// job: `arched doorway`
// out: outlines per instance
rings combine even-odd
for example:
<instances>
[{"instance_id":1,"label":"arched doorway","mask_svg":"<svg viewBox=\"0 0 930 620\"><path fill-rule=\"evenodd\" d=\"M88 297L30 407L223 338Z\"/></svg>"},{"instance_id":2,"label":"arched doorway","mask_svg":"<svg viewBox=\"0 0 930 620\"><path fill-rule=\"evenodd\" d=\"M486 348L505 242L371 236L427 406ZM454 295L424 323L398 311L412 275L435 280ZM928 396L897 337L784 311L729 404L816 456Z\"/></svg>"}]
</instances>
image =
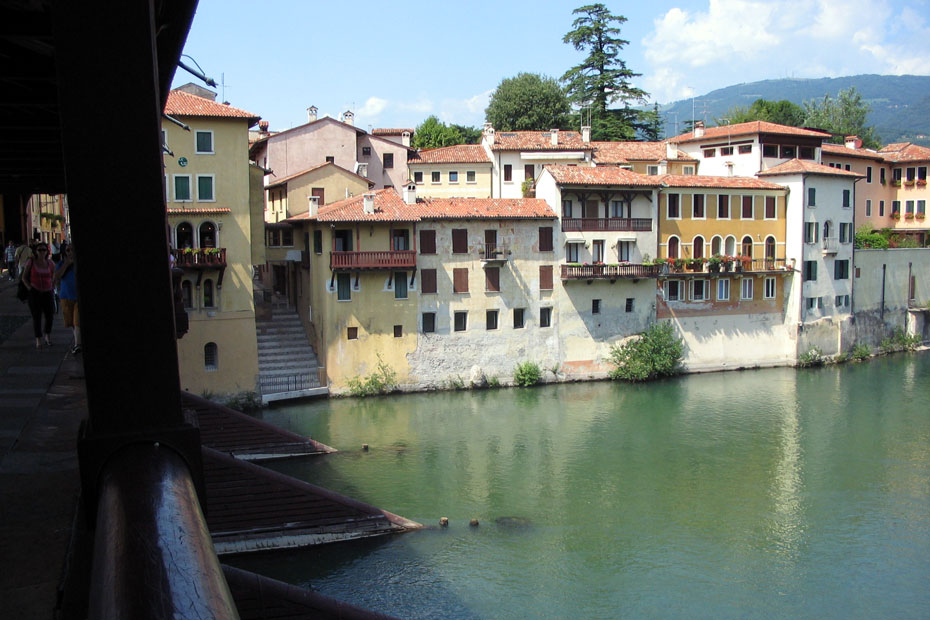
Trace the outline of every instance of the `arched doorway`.
<instances>
[{"instance_id":1,"label":"arched doorway","mask_svg":"<svg viewBox=\"0 0 930 620\"><path fill-rule=\"evenodd\" d=\"M670 237L668 242L667 251L669 258L679 258L679 239L676 237Z\"/></svg>"},{"instance_id":2,"label":"arched doorway","mask_svg":"<svg viewBox=\"0 0 930 620\"><path fill-rule=\"evenodd\" d=\"M177 225L176 232L176 247L180 249L189 248L194 248L194 234L192 225L188 222L182 222Z\"/></svg>"},{"instance_id":3,"label":"arched doorway","mask_svg":"<svg viewBox=\"0 0 930 620\"><path fill-rule=\"evenodd\" d=\"M216 227L213 223L208 221L201 224L199 231L200 248L213 248L217 247Z\"/></svg>"},{"instance_id":4,"label":"arched doorway","mask_svg":"<svg viewBox=\"0 0 930 620\"><path fill-rule=\"evenodd\" d=\"M776 250L776 242L773 236L766 237L765 246L766 269L771 270L775 268Z\"/></svg>"}]
</instances>

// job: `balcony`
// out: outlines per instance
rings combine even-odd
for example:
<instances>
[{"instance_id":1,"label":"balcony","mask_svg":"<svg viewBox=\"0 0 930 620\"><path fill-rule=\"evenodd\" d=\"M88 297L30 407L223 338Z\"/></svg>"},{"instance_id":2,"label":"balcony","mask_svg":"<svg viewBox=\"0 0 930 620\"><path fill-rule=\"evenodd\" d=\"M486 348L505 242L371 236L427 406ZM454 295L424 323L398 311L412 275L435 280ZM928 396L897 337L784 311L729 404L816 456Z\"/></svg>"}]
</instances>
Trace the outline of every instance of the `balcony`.
<instances>
[{"instance_id":1,"label":"balcony","mask_svg":"<svg viewBox=\"0 0 930 620\"><path fill-rule=\"evenodd\" d=\"M664 265L625 264L562 265L561 266L561 280L584 280L605 279L609 280L624 279L657 278L662 272Z\"/></svg>"},{"instance_id":2,"label":"balcony","mask_svg":"<svg viewBox=\"0 0 930 620\"><path fill-rule=\"evenodd\" d=\"M715 269L707 262L692 264L687 264L677 268L672 264L658 266L662 269L662 277L704 277L708 275L715 277L728 277L732 274L751 273L794 272L794 260L788 261L782 258L774 259L759 258L761 259L749 259L719 264Z\"/></svg>"},{"instance_id":3,"label":"balcony","mask_svg":"<svg viewBox=\"0 0 930 620\"><path fill-rule=\"evenodd\" d=\"M496 262L504 262L508 260L511 254L510 247L504 244L492 243L486 243L479 247L478 251L481 261L489 263Z\"/></svg>"},{"instance_id":4,"label":"balcony","mask_svg":"<svg viewBox=\"0 0 930 620\"><path fill-rule=\"evenodd\" d=\"M402 268L416 268L416 252L411 250L402 251L362 251L354 252L334 251L330 253L330 268L335 271L354 270L386 270Z\"/></svg>"},{"instance_id":5,"label":"balcony","mask_svg":"<svg viewBox=\"0 0 930 620\"><path fill-rule=\"evenodd\" d=\"M212 269L226 267L226 248L186 248L184 249L171 249L171 253L174 258L176 267L187 269Z\"/></svg>"},{"instance_id":6,"label":"balcony","mask_svg":"<svg viewBox=\"0 0 930 620\"><path fill-rule=\"evenodd\" d=\"M838 253L840 245L837 237L824 237L822 241L823 254L834 254Z\"/></svg>"},{"instance_id":7,"label":"balcony","mask_svg":"<svg viewBox=\"0 0 930 620\"><path fill-rule=\"evenodd\" d=\"M562 218L562 232L618 232L623 231L646 232L652 231L652 218Z\"/></svg>"}]
</instances>

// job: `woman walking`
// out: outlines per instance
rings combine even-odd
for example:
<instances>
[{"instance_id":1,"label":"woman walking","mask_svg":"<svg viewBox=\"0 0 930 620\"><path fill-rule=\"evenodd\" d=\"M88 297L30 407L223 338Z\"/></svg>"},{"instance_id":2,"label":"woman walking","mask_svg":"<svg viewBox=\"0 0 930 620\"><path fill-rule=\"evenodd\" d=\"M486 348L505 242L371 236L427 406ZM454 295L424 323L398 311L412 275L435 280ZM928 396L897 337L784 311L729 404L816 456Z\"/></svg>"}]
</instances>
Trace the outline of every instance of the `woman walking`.
<instances>
[{"instance_id":1,"label":"woman walking","mask_svg":"<svg viewBox=\"0 0 930 620\"><path fill-rule=\"evenodd\" d=\"M28 302L33 321L33 325L37 348L41 348L43 343L47 346L51 346L50 337L53 322L54 308L53 285L54 266L49 257L47 243L38 243L35 249L35 256L28 261L24 267L22 279L29 293ZM44 315L44 327L42 321Z\"/></svg>"}]
</instances>

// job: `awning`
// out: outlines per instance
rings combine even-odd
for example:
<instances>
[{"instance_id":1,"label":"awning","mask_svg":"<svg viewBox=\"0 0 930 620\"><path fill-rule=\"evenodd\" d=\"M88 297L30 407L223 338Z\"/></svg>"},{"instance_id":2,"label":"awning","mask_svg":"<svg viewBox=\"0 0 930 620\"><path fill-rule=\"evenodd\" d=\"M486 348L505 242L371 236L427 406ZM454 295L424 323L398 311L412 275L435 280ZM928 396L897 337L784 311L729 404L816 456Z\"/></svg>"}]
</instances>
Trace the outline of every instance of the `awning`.
<instances>
[{"instance_id":1,"label":"awning","mask_svg":"<svg viewBox=\"0 0 930 620\"><path fill-rule=\"evenodd\" d=\"M302 258L302 252L299 250L287 250L285 261L296 262L301 262Z\"/></svg>"},{"instance_id":2,"label":"awning","mask_svg":"<svg viewBox=\"0 0 930 620\"><path fill-rule=\"evenodd\" d=\"M578 233L573 234L569 233L565 235L565 245L573 244L577 244L584 245L586 248L588 245L588 241L584 237L584 236Z\"/></svg>"},{"instance_id":3,"label":"awning","mask_svg":"<svg viewBox=\"0 0 930 620\"><path fill-rule=\"evenodd\" d=\"M618 234L617 241L620 242L635 242L637 239L637 234L634 232L622 232Z\"/></svg>"}]
</instances>

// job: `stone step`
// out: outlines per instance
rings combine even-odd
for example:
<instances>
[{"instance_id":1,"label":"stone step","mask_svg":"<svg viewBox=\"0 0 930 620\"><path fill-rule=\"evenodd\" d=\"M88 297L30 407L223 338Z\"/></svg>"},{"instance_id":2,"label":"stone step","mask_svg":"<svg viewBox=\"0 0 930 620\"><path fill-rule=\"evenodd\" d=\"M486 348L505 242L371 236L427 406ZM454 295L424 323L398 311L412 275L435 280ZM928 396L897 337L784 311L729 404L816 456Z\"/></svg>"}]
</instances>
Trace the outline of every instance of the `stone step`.
<instances>
[{"instance_id":1,"label":"stone step","mask_svg":"<svg viewBox=\"0 0 930 620\"><path fill-rule=\"evenodd\" d=\"M276 334L267 334L257 335L257 342L259 346L265 343L280 343L284 344L288 343L295 344L301 344L305 346L309 346L309 343L305 335L301 333L280 333Z\"/></svg>"},{"instance_id":2,"label":"stone step","mask_svg":"<svg viewBox=\"0 0 930 620\"><path fill-rule=\"evenodd\" d=\"M299 375L316 376L317 374L316 368L309 369L305 367L299 368L278 368L265 370L263 368L259 373L260 377L271 376L288 376Z\"/></svg>"},{"instance_id":3,"label":"stone step","mask_svg":"<svg viewBox=\"0 0 930 620\"><path fill-rule=\"evenodd\" d=\"M262 355L258 360L259 369L273 364L296 364L303 365L307 367L314 367L318 365L318 361L315 355L303 353L299 354L283 354L279 355L271 354Z\"/></svg>"}]
</instances>

